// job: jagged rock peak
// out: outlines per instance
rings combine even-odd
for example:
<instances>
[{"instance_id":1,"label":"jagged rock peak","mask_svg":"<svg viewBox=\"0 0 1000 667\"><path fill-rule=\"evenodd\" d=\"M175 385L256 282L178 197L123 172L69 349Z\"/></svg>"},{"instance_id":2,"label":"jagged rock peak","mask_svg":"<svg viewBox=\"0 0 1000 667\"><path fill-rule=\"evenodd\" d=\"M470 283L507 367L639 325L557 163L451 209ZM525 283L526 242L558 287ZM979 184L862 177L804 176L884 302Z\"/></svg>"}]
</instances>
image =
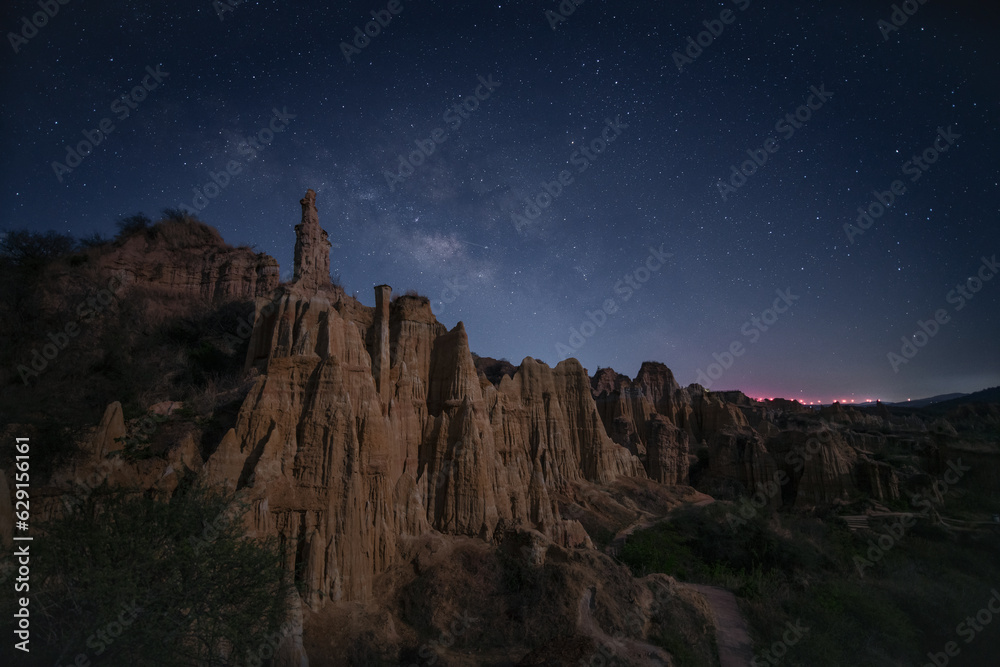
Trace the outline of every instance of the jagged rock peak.
<instances>
[{"instance_id":1,"label":"jagged rock peak","mask_svg":"<svg viewBox=\"0 0 1000 667\"><path fill-rule=\"evenodd\" d=\"M609 394L631 385L631 380L623 374L618 373L611 368L599 368L591 379L592 392L595 398L603 393Z\"/></svg>"},{"instance_id":2,"label":"jagged rock peak","mask_svg":"<svg viewBox=\"0 0 1000 667\"><path fill-rule=\"evenodd\" d=\"M309 188L300 203L302 207L301 223L295 226L296 242L294 252L294 281L306 288L316 289L330 284L330 260L329 256L331 244L326 231L320 227L317 209L315 205L316 192Z\"/></svg>"}]
</instances>

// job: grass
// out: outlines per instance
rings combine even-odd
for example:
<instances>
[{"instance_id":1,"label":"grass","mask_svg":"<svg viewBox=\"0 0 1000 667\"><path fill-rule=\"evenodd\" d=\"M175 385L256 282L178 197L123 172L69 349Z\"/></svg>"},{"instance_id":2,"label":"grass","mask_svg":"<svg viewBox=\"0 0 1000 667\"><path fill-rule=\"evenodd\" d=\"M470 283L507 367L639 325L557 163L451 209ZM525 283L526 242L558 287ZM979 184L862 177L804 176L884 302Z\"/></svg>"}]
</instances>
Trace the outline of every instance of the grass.
<instances>
[{"instance_id":1,"label":"grass","mask_svg":"<svg viewBox=\"0 0 1000 667\"><path fill-rule=\"evenodd\" d=\"M982 607L1000 578L1000 531L959 539L936 527L924 524L914 527L861 576L854 564L854 556L864 556L876 534L853 534L831 517L825 521L811 516L762 512L745 524L733 525L726 519L737 506L718 502L711 506L680 511L671 521L631 535L620 556L637 576L660 571L684 581L720 586L737 594L758 654L780 639L788 623L800 622L811 629L781 660L786 665L883 665L918 664L928 651L939 651L946 642L956 640L955 625ZM1000 645L1000 631L989 634L982 632L975 645L963 649L963 657L987 656Z\"/></svg>"}]
</instances>

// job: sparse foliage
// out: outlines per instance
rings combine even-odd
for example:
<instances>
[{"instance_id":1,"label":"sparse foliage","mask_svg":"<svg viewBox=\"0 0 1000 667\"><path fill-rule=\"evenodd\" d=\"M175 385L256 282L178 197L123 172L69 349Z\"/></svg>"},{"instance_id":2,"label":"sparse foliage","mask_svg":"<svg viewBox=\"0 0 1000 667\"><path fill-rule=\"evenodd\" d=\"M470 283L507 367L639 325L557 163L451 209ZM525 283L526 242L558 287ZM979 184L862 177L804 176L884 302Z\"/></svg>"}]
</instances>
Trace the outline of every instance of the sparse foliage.
<instances>
[{"instance_id":1,"label":"sparse foliage","mask_svg":"<svg viewBox=\"0 0 1000 667\"><path fill-rule=\"evenodd\" d=\"M26 230L12 230L0 236L0 255L10 259L15 265L24 266L42 264L73 250L76 244L74 237L68 234L61 234L51 230L44 232L34 232Z\"/></svg>"},{"instance_id":2,"label":"sparse foliage","mask_svg":"<svg viewBox=\"0 0 1000 667\"><path fill-rule=\"evenodd\" d=\"M99 232L95 232L89 236L83 237L79 239L79 244L81 248L86 249L100 246L108 243L108 239L105 239Z\"/></svg>"},{"instance_id":3,"label":"sparse foliage","mask_svg":"<svg viewBox=\"0 0 1000 667\"><path fill-rule=\"evenodd\" d=\"M162 215L165 220L180 222L183 222L192 219L190 215L181 209L175 208L164 208L162 211Z\"/></svg>"},{"instance_id":4,"label":"sparse foliage","mask_svg":"<svg viewBox=\"0 0 1000 667\"><path fill-rule=\"evenodd\" d=\"M246 665L248 652L256 655L263 638L277 631L286 618L289 586L275 545L245 538L241 524L241 509L228 497L193 487L179 491L169 502L100 488L61 518L48 523L33 560L32 608L39 610L32 623L33 635L46 658L67 664L82 652L101 664L157 665Z\"/></svg>"},{"instance_id":5,"label":"sparse foliage","mask_svg":"<svg viewBox=\"0 0 1000 667\"><path fill-rule=\"evenodd\" d=\"M144 231L149 228L152 223L151 219L143 213L140 212L135 214L123 217L116 222L119 232L119 238L125 238Z\"/></svg>"}]
</instances>

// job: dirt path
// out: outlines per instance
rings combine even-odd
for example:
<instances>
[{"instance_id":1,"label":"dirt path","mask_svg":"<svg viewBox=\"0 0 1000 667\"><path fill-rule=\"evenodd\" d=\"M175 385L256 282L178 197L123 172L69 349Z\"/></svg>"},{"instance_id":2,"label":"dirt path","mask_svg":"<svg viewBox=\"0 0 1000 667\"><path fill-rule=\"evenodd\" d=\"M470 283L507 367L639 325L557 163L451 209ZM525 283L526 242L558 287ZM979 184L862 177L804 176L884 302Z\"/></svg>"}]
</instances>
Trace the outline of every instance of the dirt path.
<instances>
[{"instance_id":1,"label":"dirt path","mask_svg":"<svg viewBox=\"0 0 1000 667\"><path fill-rule=\"evenodd\" d=\"M698 584L684 584L702 595L710 607L715 627L720 667L750 667L753 656L753 647L746 622L740 611L734 594L722 588ZM630 535L637 531L650 527L667 518L643 512L630 525L620 530L605 548L605 552L617 557L620 553ZM580 627L600 642L603 637L611 641L590 617L590 607L591 591L587 590L580 601ZM634 644L633 648L647 655L646 661L633 663L639 665L653 665L670 664L661 662L648 649L664 653L655 647L632 640L618 641ZM705 496L690 504L694 506L704 506L714 503L715 499L709 496Z\"/></svg>"},{"instance_id":2,"label":"dirt path","mask_svg":"<svg viewBox=\"0 0 1000 667\"><path fill-rule=\"evenodd\" d=\"M711 608L716 631L716 636L721 667L749 667L753 658L753 648L745 621L739 609L734 594L722 588L696 584L685 584L703 595Z\"/></svg>"}]
</instances>

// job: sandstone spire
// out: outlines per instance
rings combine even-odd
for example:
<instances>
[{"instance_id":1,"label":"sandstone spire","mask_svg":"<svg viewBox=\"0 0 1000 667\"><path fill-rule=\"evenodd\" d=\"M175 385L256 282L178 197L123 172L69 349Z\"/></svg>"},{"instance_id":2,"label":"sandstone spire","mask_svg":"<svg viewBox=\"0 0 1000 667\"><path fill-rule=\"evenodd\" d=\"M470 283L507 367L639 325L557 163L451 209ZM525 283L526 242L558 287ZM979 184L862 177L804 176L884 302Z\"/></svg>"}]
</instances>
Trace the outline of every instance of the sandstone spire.
<instances>
[{"instance_id":1,"label":"sandstone spire","mask_svg":"<svg viewBox=\"0 0 1000 667\"><path fill-rule=\"evenodd\" d=\"M294 252L294 281L309 289L316 289L330 284L329 271L329 253L331 245L326 232L320 226L315 201L316 193L310 188L300 203L302 207L302 216L301 223L295 227L296 241Z\"/></svg>"},{"instance_id":2,"label":"sandstone spire","mask_svg":"<svg viewBox=\"0 0 1000 667\"><path fill-rule=\"evenodd\" d=\"M372 358L373 366L373 372L382 403L383 411L387 410L391 395L389 383L390 356L389 343L389 326L391 287L383 284L375 287L376 306L374 315L373 334L375 338Z\"/></svg>"}]
</instances>

